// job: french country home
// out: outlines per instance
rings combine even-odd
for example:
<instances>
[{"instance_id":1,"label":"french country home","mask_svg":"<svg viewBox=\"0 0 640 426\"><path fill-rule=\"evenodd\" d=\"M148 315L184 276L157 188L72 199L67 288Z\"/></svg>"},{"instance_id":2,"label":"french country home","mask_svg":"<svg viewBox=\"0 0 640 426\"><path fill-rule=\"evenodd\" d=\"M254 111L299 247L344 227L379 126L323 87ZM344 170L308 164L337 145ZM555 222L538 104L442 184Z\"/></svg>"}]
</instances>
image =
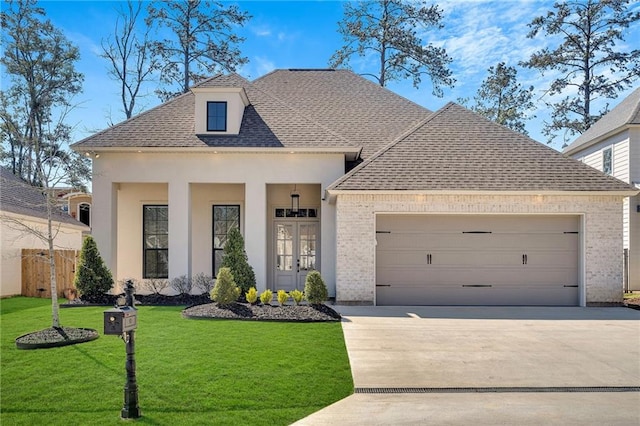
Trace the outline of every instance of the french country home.
<instances>
[{"instance_id":1,"label":"french country home","mask_svg":"<svg viewBox=\"0 0 640 426\"><path fill-rule=\"evenodd\" d=\"M255 271L258 290L302 289L307 272L319 269L337 303L396 305L580 305L619 303L622 297L623 202L640 191L636 188L450 102L434 113L347 70L282 69L250 81L236 74L214 76L193 87L190 92L74 144L72 148L93 158L91 230L104 259L117 279L169 278L217 273L229 230L239 228L244 236L248 258Z\"/></svg>"}]
</instances>

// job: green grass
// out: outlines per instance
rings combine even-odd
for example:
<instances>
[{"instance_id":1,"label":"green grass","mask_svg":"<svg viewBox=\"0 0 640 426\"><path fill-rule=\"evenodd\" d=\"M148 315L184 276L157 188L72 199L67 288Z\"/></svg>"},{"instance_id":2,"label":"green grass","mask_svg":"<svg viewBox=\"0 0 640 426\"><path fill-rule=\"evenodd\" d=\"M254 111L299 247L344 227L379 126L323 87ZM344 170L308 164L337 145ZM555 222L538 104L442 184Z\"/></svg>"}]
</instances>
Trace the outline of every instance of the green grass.
<instances>
[{"instance_id":1,"label":"green grass","mask_svg":"<svg viewBox=\"0 0 640 426\"><path fill-rule=\"evenodd\" d=\"M179 307L140 307L136 344L137 379L139 390L139 405L143 416L135 423L157 425L202 425L206 424L251 425L282 425L289 424L351 394L353 385L340 323L285 323L182 319ZM120 412L123 402L125 343L116 336L102 335L103 307L60 309L61 324L65 326L95 328L102 336L93 342L53 349L17 350L14 341L15 337L51 326L50 300L18 297L0 300L1 360L0 386L1 396L0 424L6 425L121 425Z\"/></svg>"}]
</instances>

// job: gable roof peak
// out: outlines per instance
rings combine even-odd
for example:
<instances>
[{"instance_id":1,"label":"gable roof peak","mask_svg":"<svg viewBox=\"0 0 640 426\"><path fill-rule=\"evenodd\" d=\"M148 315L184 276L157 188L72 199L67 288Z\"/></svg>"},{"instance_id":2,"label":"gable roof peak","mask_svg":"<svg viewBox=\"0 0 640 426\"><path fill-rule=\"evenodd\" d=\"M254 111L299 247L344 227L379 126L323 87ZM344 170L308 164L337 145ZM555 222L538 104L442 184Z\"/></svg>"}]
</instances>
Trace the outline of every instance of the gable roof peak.
<instances>
[{"instance_id":1,"label":"gable roof peak","mask_svg":"<svg viewBox=\"0 0 640 426\"><path fill-rule=\"evenodd\" d=\"M562 151L566 154L570 155L596 143L609 136L629 126L636 125L640 125L640 86L634 90L615 107L596 122L567 147Z\"/></svg>"}]
</instances>

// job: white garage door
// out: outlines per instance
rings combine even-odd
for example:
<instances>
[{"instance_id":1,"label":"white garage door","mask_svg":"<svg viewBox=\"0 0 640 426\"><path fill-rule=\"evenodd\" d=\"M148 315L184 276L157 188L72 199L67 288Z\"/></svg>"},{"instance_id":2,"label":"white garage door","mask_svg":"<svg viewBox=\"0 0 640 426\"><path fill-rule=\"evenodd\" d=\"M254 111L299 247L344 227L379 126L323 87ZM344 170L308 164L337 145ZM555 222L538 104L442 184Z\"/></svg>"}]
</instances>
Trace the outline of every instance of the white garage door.
<instances>
[{"instance_id":1,"label":"white garage door","mask_svg":"<svg viewBox=\"0 0 640 426\"><path fill-rule=\"evenodd\" d=\"M579 216L573 216L433 215L378 215L376 234L376 304L384 305L578 305Z\"/></svg>"}]
</instances>

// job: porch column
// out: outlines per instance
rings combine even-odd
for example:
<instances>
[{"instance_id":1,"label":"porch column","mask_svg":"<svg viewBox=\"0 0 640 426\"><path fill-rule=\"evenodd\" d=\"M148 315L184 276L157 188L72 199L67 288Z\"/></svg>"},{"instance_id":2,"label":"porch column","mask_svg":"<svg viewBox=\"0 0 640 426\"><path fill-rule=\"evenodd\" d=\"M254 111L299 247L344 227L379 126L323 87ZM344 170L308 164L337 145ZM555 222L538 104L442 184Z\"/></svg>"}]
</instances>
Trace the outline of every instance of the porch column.
<instances>
[{"instance_id":1,"label":"porch column","mask_svg":"<svg viewBox=\"0 0 640 426\"><path fill-rule=\"evenodd\" d=\"M113 275L114 281L118 281L117 266L117 251L118 229L117 213L118 201L118 192L119 184L113 183L107 179L99 179L94 177L92 191L93 191L92 202L92 235L96 242L98 249L103 260Z\"/></svg>"},{"instance_id":2,"label":"porch column","mask_svg":"<svg viewBox=\"0 0 640 426\"><path fill-rule=\"evenodd\" d=\"M191 228L191 203L190 186L188 182L171 180L168 186L169 240L169 280L184 275L191 276L191 244L190 240Z\"/></svg>"},{"instance_id":3,"label":"porch column","mask_svg":"<svg viewBox=\"0 0 640 426\"><path fill-rule=\"evenodd\" d=\"M266 184L262 181L258 180L245 183L244 235L245 243L245 247L249 263L253 268L255 273L257 290L261 292L266 289L267 277L267 255L266 240L267 232L266 209Z\"/></svg>"}]
</instances>

